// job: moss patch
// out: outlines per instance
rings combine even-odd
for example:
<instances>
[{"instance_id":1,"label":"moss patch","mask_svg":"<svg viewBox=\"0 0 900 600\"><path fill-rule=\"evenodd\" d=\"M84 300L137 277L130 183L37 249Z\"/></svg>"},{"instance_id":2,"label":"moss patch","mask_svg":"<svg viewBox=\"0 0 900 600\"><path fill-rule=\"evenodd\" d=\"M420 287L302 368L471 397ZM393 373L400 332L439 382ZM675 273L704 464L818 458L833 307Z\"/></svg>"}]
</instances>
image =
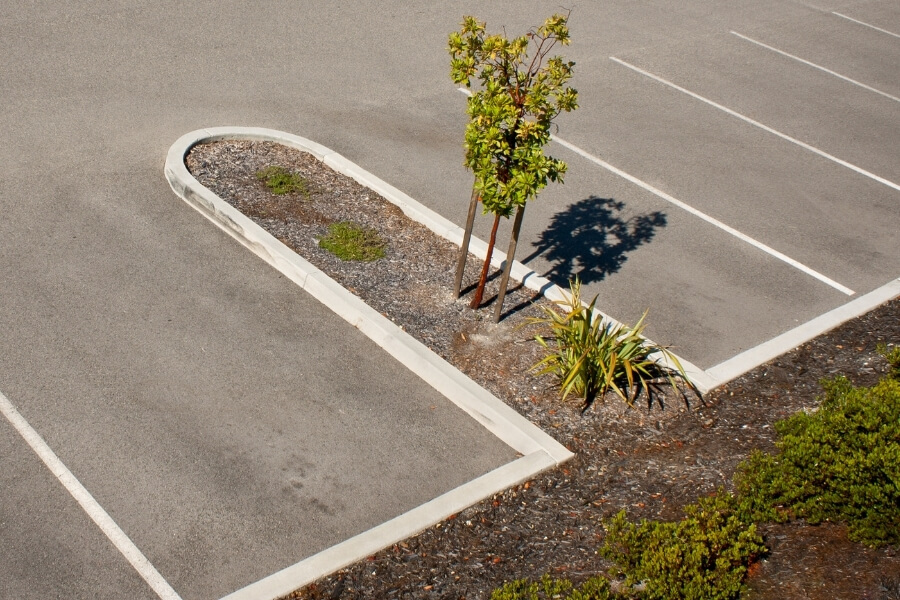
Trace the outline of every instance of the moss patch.
<instances>
[{"instance_id":1,"label":"moss patch","mask_svg":"<svg viewBox=\"0 0 900 600\"><path fill-rule=\"evenodd\" d=\"M291 172L280 166L270 166L257 172L256 177L265 184L268 189L274 194L278 195L293 194L299 194L308 199L309 195L306 181L300 174Z\"/></svg>"},{"instance_id":2,"label":"moss patch","mask_svg":"<svg viewBox=\"0 0 900 600\"><path fill-rule=\"evenodd\" d=\"M346 261L372 261L382 258L385 254L386 242L376 231L348 221L342 221L329 225L329 235L319 241L319 246L335 255L339 258Z\"/></svg>"}]
</instances>

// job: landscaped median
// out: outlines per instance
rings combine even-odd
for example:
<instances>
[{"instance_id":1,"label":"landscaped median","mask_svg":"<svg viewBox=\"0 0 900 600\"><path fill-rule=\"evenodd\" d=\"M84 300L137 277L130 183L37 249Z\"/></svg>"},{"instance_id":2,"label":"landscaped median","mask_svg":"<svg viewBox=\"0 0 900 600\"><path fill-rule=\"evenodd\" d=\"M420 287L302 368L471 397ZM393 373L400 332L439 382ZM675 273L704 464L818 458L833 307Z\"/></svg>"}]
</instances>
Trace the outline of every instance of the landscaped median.
<instances>
[{"instance_id":1,"label":"landscaped median","mask_svg":"<svg viewBox=\"0 0 900 600\"><path fill-rule=\"evenodd\" d=\"M165 174L175 193L215 224L363 333L431 386L457 405L522 456L517 460L441 496L397 518L234 593L229 598L275 598L410 536L480 500L524 481L572 458L570 451L384 316L357 297L200 183L191 174L185 165L185 156L196 145L223 140L246 140L271 141L312 154L319 160L387 197L392 197L403 211L436 232L452 237L455 229L438 216L330 150L305 139L275 131L249 128L216 128L192 132L179 139L168 152Z\"/></svg>"}]
</instances>

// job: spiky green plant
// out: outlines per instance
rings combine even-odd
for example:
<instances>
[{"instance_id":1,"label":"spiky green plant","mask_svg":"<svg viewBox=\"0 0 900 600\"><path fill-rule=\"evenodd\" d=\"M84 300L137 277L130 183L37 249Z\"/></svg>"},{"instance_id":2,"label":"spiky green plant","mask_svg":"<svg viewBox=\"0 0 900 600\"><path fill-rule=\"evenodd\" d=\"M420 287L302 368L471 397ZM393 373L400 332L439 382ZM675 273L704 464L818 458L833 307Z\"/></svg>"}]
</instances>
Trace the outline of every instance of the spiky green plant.
<instances>
[{"instance_id":1,"label":"spiky green plant","mask_svg":"<svg viewBox=\"0 0 900 600\"><path fill-rule=\"evenodd\" d=\"M554 374L559 380L562 399L574 393L582 398L586 408L597 398L611 389L631 406L642 391L652 400L658 384L668 382L676 393L683 394L679 382L698 393L687 377L678 359L664 347L648 341L642 335L645 325L647 311L634 327L605 320L595 312L596 295L587 307L582 301L580 280L571 281L567 299L553 302L564 309L562 313L551 307L542 307L545 316L529 319L530 323L550 328L549 336L536 335L535 339L547 351L546 356L531 368L539 374Z\"/></svg>"}]
</instances>

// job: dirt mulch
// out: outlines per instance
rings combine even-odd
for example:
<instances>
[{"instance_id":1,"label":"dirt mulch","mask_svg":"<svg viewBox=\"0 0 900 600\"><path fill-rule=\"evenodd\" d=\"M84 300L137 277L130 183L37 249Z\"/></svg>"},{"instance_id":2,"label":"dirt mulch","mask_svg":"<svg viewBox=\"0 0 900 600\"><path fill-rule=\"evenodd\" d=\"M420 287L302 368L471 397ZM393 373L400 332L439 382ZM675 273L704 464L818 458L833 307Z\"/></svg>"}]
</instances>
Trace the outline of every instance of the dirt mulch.
<instances>
[{"instance_id":1,"label":"dirt mulch","mask_svg":"<svg viewBox=\"0 0 900 600\"><path fill-rule=\"evenodd\" d=\"M407 218L372 191L327 168L310 155L272 143L228 141L196 146L185 159L190 171L201 182L296 251L575 452L575 459L529 482L484 501L410 539L290 595L295 599L415 598L482 599L505 581L549 573L580 581L611 566L595 553L602 539L601 520L625 507L632 518L676 519L682 506L729 483L737 465L754 448L773 450L775 421L818 404L820 378L843 374L859 385L871 385L887 370L887 364L875 351L876 343L900 343L900 300L895 300L808 343L687 405L672 393L660 403L631 409L611 395L582 413L578 402L561 403L552 379L532 376L528 368L540 358L540 347L531 340L535 329L519 327L530 317L539 315L543 300L521 286L509 292L501 324L492 323L493 307L472 312L467 306L480 264L472 258L467 267L466 296L455 300L450 289L458 249ZM843 598L900 599L900 553L897 548L869 549L849 541L843 526L791 524L763 527L770 554L750 571L748 599ZM373 263L345 263L317 246L329 223L347 219L377 230L389 243L386 257ZM272 164L301 174L308 183L310 195L273 196L254 175ZM485 295L489 302L496 292L496 278Z\"/></svg>"}]
</instances>

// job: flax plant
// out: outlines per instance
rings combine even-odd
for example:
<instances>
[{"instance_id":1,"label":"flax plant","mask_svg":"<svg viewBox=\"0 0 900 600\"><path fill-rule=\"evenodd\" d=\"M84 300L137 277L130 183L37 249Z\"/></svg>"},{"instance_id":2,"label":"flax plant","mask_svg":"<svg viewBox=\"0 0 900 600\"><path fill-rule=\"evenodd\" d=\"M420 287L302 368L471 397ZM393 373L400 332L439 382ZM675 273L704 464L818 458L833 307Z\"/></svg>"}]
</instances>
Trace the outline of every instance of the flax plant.
<instances>
[{"instance_id":1,"label":"flax plant","mask_svg":"<svg viewBox=\"0 0 900 600\"><path fill-rule=\"evenodd\" d=\"M610 388L631 407L642 391L647 395L648 402L652 402L655 392L659 392L658 384L668 382L674 391L688 400L678 384L682 383L699 395L697 390L687 377L678 359L664 347L651 342L643 336L647 311L634 327L605 320L595 312L597 296L587 306L581 301L581 282L576 278L571 284L567 299L553 302L564 309L562 313L551 307L543 307L544 316L530 319L529 323L549 328L549 336L536 335L535 339L546 351L546 356L531 368L539 374L552 374L558 378L563 400L573 393L583 399L585 410L598 397L602 397Z\"/></svg>"}]
</instances>

